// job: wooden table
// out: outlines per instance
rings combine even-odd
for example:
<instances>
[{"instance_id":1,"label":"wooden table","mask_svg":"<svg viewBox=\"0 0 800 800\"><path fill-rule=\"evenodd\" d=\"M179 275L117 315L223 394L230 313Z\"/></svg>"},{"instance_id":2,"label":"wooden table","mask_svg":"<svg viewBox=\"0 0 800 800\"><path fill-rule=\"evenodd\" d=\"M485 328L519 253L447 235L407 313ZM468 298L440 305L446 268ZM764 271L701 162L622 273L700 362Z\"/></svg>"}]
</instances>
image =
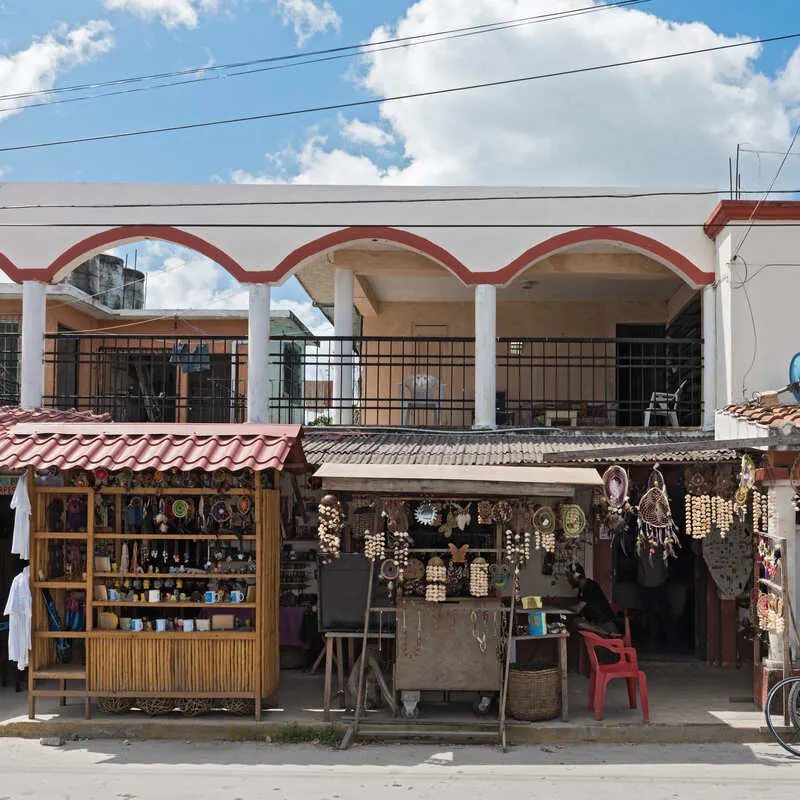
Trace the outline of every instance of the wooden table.
<instances>
[{"instance_id":1,"label":"wooden table","mask_svg":"<svg viewBox=\"0 0 800 800\"><path fill-rule=\"evenodd\" d=\"M323 710L325 720L329 721L331 717L331 704L334 645L336 649L337 675L338 687L337 696L341 697L343 702L345 695L345 678L343 652L343 641L347 640L349 644L355 645L355 641L363 639L363 631L336 631L325 633L325 668ZM368 633L368 639L375 639L379 640L396 638L393 631L380 633Z\"/></svg>"},{"instance_id":2,"label":"wooden table","mask_svg":"<svg viewBox=\"0 0 800 800\"><path fill-rule=\"evenodd\" d=\"M567 641L569 637L569 633L565 631L561 633L537 635L514 635L511 641L527 641L558 640L558 654L559 668L561 676L561 687L562 701L561 718L563 722L569 720L568 709L568 678L567 655Z\"/></svg>"}]
</instances>

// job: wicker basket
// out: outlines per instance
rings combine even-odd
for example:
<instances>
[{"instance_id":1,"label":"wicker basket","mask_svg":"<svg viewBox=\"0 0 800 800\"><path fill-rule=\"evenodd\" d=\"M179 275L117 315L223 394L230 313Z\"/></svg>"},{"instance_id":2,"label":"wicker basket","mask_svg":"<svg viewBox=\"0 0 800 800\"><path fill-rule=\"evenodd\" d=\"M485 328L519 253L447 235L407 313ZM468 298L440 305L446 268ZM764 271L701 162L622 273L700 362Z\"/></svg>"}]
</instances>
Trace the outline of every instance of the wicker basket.
<instances>
[{"instance_id":1,"label":"wicker basket","mask_svg":"<svg viewBox=\"0 0 800 800\"><path fill-rule=\"evenodd\" d=\"M524 668L512 666L509 673L507 711L513 718L528 721L538 721L556 718L561 712L561 679L560 670L555 667L535 667Z\"/></svg>"}]
</instances>

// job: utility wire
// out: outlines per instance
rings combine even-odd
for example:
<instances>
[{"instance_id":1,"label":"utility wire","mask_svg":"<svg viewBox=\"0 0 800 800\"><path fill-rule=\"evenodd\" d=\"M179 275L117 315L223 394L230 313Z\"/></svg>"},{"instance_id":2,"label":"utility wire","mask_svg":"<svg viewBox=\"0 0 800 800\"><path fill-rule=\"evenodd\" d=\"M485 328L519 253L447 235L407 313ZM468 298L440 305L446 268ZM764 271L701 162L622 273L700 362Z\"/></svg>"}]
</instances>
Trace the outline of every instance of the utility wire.
<instances>
[{"instance_id":1,"label":"utility wire","mask_svg":"<svg viewBox=\"0 0 800 800\"><path fill-rule=\"evenodd\" d=\"M0 205L0 211L62 209L116 209L211 208L277 206L373 205L513 201L532 201L610 199L637 199L659 197L694 197L721 196L728 193L729 189L709 190L665 190L607 193L559 194L539 195L521 194L499 195L476 195L402 198L392 197L325 199L215 201L116 203L51 203ZM779 194L783 195L800 194L800 189L742 189L741 194Z\"/></svg>"},{"instance_id":2,"label":"utility wire","mask_svg":"<svg viewBox=\"0 0 800 800\"><path fill-rule=\"evenodd\" d=\"M798 125L786 151L779 165L767 191L764 195L755 205L750 215L747 228L736 249L731 259L735 261L739 255L752 230L753 224L758 210L767 197L769 192L774 186L778 179L792 151L800 133L800 125Z\"/></svg>"},{"instance_id":3,"label":"utility wire","mask_svg":"<svg viewBox=\"0 0 800 800\"><path fill-rule=\"evenodd\" d=\"M652 0L619 0L609 3L530 16L438 31L299 53L254 59L226 64L192 68L176 71L122 78L106 81L0 95L0 100L17 100L118 86L149 81L200 75L200 77L172 83L87 96L73 99L80 100L159 88L227 77L232 77L294 66L362 55L453 38L458 38L533 24L563 19L615 8L622 8L644 4ZM279 62L296 62L281 65L247 70L242 68ZM225 75L219 73L234 69L243 70ZM71 102L71 99L53 102ZM328 56L321 58L311 58L317 56Z\"/></svg>"},{"instance_id":4,"label":"utility wire","mask_svg":"<svg viewBox=\"0 0 800 800\"><path fill-rule=\"evenodd\" d=\"M646 63L652 63L676 58L729 50L741 47L760 45L800 38L800 32L783 35L660 55L534 75L397 95L276 112L199 122L74 138L48 141L38 143L1 147L0 152L11 152L47 148L65 145L111 140L195 129L199 129L271 119L283 118L335 110L355 108L382 104L387 102L445 95L467 91L531 82L545 79L590 73Z\"/></svg>"}]
</instances>

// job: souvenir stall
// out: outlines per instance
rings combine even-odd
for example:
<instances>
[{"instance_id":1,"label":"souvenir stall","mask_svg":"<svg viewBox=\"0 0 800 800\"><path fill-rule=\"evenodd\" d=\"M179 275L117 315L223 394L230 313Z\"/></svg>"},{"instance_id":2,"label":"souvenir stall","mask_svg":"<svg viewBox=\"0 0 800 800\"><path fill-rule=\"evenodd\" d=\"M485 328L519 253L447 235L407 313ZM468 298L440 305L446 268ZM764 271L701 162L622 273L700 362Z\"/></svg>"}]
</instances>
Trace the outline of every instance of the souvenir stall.
<instances>
[{"instance_id":1,"label":"souvenir stall","mask_svg":"<svg viewBox=\"0 0 800 800\"><path fill-rule=\"evenodd\" d=\"M552 560L559 541L578 540L586 525L585 513L593 488L601 485L598 473L593 468L325 464L316 472L325 492L319 507L319 544L323 559L320 604L320 621L331 619L362 639L364 657L358 666L366 668L367 640L378 641L377 661L390 664L384 676L400 699L397 709L405 719L417 717L428 701L452 699L457 693L469 693L478 713L495 708L506 683L508 657L518 640L563 632L561 622L536 608L534 596L528 597L531 608L516 616L512 599L521 599L526 568L534 557ZM348 569L350 593L325 592L327 575ZM360 598L360 608L335 608L351 601L353 596ZM349 545L341 538L346 523L351 535ZM342 635L342 630L327 629L328 639ZM360 560L361 567L352 566L352 558Z\"/></svg>"},{"instance_id":2,"label":"souvenir stall","mask_svg":"<svg viewBox=\"0 0 800 800\"><path fill-rule=\"evenodd\" d=\"M27 469L31 503L30 572L33 605L28 714L34 718L36 697L82 697L88 717L92 698L106 713L137 709L152 715L178 710L192 716L215 708L260 716L263 702L275 696L278 684L278 604L281 528L278 483L282 470L304 470L300 426L204 425L41 425L19 425L9 433L2 466ZM36 472L50 476L47 486L36 480Z\"/></svg>"}]
</instances>

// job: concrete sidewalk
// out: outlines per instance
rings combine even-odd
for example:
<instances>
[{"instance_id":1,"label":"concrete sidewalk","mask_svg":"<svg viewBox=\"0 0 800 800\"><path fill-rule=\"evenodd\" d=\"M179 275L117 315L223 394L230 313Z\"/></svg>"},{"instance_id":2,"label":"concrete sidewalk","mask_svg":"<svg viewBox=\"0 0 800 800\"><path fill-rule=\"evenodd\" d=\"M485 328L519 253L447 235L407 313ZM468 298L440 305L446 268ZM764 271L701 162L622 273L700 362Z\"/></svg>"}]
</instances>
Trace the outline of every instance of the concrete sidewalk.
<instances>
[{"instance_id":1,"label":"concrete sidewalk","mask_svg":"<svg viewBox=\"0 0 800 800\"><path fill-rule=\"evenodd\" d=\"M721 670L695 663L652 663L644 665L648 678L651 724L642 725L640 710L629 710L625 682L616 680L609 688L602 722L597 722L587 707L588 680L580 675L570 674L569 721L556 720L533 723L509 721L508 738L515 743L607 742L694 743L758 742L771 740L762 713L753 707L751 670ZM216 713L189 719L177 713L150 718L137 711L117 716L101 714L95 706L93 720L84 720L82 702L59 707L55 698L37 700L37 720L27 719L27 697L10 689L0 689L0 735L33 738L52 736L141 740L154 739L262 741L280 734L289 725L324 729L321 703L322 677L287 671L282 674L279 707L265 712L262 721ZM434 704L423 705L421 722L445 733L477 720L471 713L459 714ZM367 725L385 718L382 714L369 712L365 719ZM337 710L333 718L343 724L347 713ZM491 727L491 719L479 719L481 728Z\"/></svg>"}]
</instances>

